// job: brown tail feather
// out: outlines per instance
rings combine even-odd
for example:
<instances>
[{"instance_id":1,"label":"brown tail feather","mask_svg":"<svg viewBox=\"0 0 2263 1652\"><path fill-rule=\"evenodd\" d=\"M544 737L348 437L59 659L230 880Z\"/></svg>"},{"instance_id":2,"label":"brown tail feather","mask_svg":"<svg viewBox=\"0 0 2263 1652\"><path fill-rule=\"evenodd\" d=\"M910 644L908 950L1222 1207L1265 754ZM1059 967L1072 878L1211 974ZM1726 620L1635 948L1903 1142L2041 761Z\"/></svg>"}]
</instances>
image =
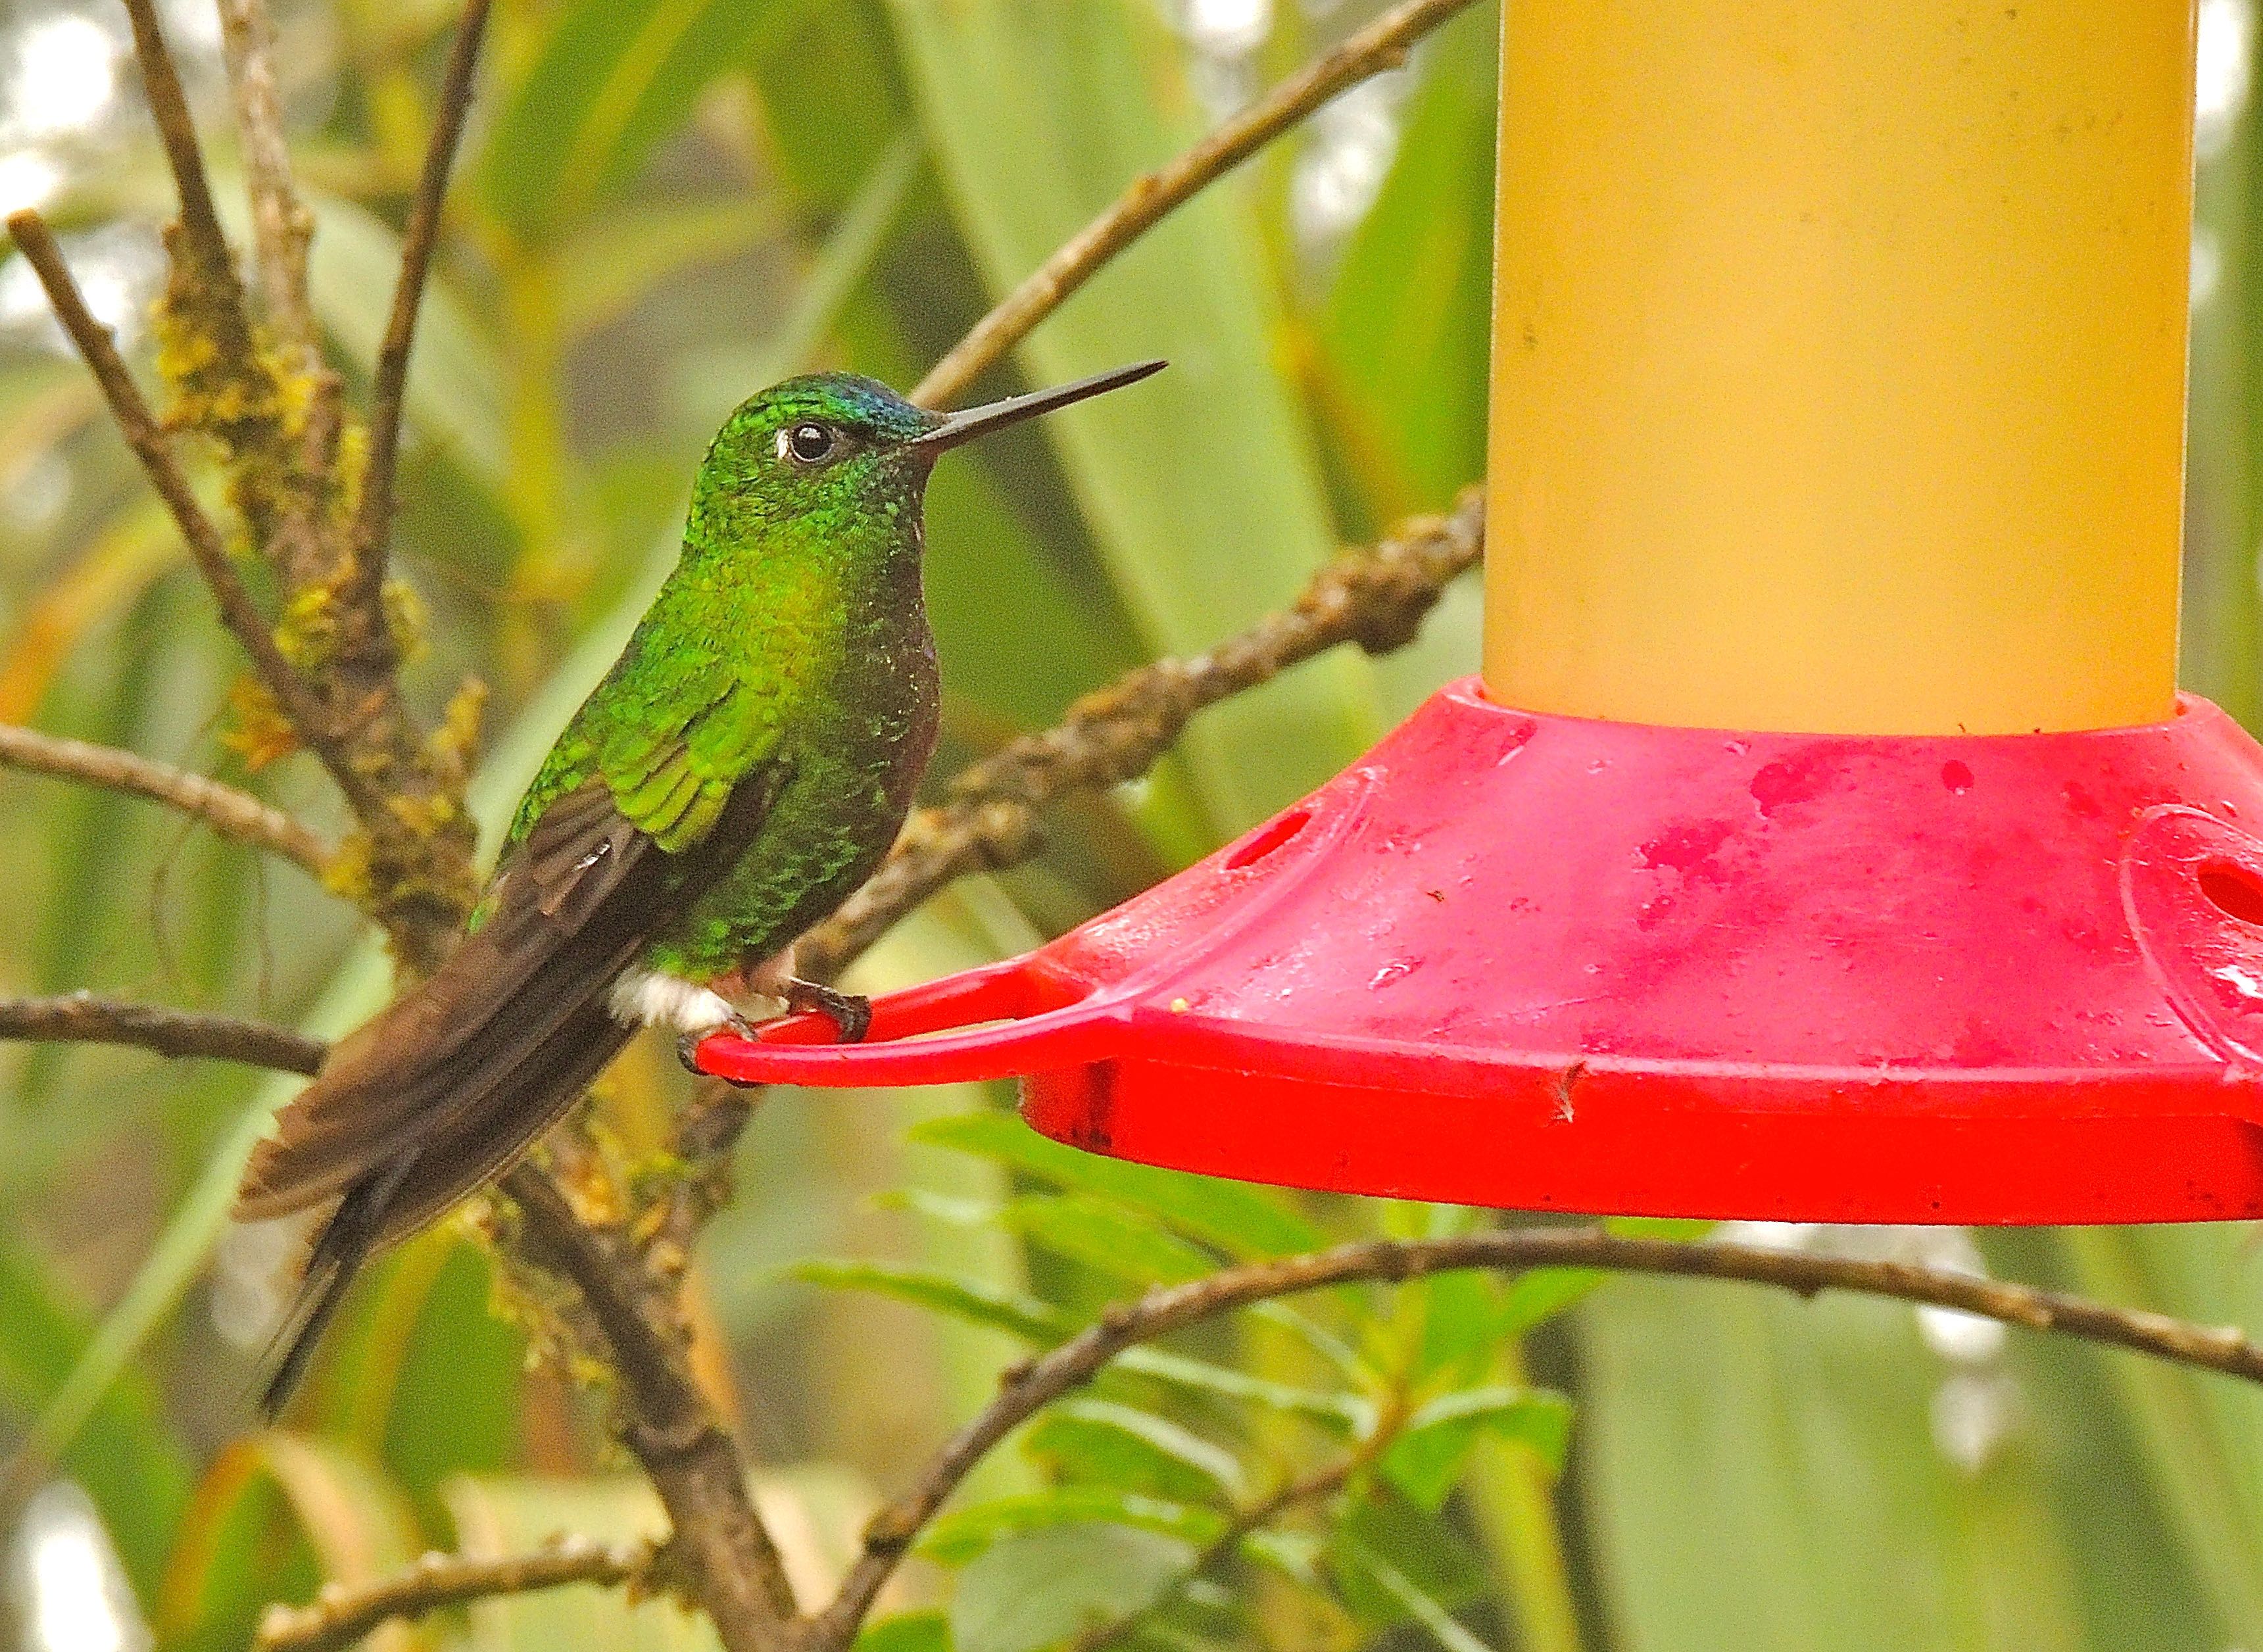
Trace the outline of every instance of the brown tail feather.
<instances>
[{"instance_id":1,"label":"brown tail feather","mask_svg":"<svg viewBox=\"0 0 2263 1652\"><path fill-rule=\"evenodd\" d=\"M386 1246L421 1228L507 1167L560 1119L625 1043L633 1031L615 1021L601 1004L585 1005L517 1068L507 1073L475 1106L466 1108L445 1136L421 1150L380 1221L377 1243Z\"/></svg>"},{"instance_id":2,"label":"brown tail feather","mask_svg":"<svg viewBox=\"0 0 2263 1652\"><path fill-rule=\"evenodd\" d=\"M350 1188L317 1236L295 1296L271 1345L268 1376L259 1400L260 1415L270 1424L275 1422L302 1381L322 1335L342 1302L349 1285L374 1245L385 1212L412 1165L407 1160Z\"/></svg>"},{"instance_id":3,"label":"brown tail feather","mask_svg":"<svg viewBox=\"0 0 2263 1652\"><path fill-rule=\"evenodd\" d=\"M425 983L335 1047L321 1074L285 1108L273 1136L255 1151L238 1192L236 1216L257 1219L336 1202L314 1250L269 1398L279 1406L305 1367L314 1343L365 1255L420 1227L502 1169L560 1115L629 1036L605 1007L613 981L753 840L785 771L776 764L735 787L721 817L693 851L671 856L625 820L602 780L553 801L491 884L484 918Z\"/></svg>"},{"instance_id":4,"label":"brown tail feather","mask_svg":"<svg viewBox=\"0 0 2263 1652\"><path fill-rule=\"evenodd\" d=\"M585 1005L527 1060L465 1105L445 1133L353 1181L346 1189L315 1238L293 1303L275 1338L280 1357L272 1359L260 1404L263 1416L273 1422L303 1379L315 1346L367 1257L426 1225L517 1159L575 1102L632 1035L599 1005Z\"/></svg>"}]
</instances>

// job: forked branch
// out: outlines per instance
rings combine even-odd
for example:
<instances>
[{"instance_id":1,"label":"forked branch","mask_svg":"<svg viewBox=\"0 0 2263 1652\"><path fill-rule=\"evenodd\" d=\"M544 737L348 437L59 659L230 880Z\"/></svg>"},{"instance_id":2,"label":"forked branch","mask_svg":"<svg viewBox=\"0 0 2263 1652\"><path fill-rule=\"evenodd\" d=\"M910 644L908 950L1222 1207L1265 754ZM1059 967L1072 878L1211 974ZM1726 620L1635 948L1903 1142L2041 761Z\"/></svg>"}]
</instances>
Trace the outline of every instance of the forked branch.
<instances>
[{"instance_id":1,"label":"forked branch","mask_svg":"<svg viewBox=\"0 0 2263 1652\"><path fill-rule=\"evenodd\" d=\"M310 684L285 658L228 555L225 541L189 485L162 428L130 375L110 330L91 314L47 224L36 212L25 209L8 217L9 231L42 284L55 314L90 369L125 438L172 516L215 601L223 624L250 659L257 675L311 750L315 751L360 814L369 817L383 806L346 754Z\"/></svg>"},{"instance_id":2,"label":"forked branch","mask_svg":"<svg viewBox=\"0 0 2263 1652\"><path fill-rule=\"evenodd\" d=\"M941 1450L911 1487L873 1517L865 1529L863 1551L831 1605L801 1628L799 1645L828 1652L849 1646L900 1559L977 1462L1045 1406L1088 1382L1117 1354L1234 1310L1319 1288L1362 1282L1400 1283L1452 1270L1483 1269L1515 1273L1555 1268L1762 1284L1808 1298L1830 1290L1962 1311L2040 1332L2063 1334L2254 1383L2263 1383L2263 1350L2234 1328L2212 1328L2035 1288L1890 1261L1828 1257L1720 1242L1682 1244L1614 1237L1599 1228L1507 1228L1441 1240L1362 1243L1311 1254L1234 1266L1111 1307L1087 1331L1009 1372L996 1398ZM1361 1459L1356 1452L1244 1510L1229 1526L1229 1538L1245 1534L1293 1504L1333 1494ZM343 1612L365 1598L341 1594L332 1610ZM587 1572L568 1568L557 1581L583 1581ZM380 1585L395 1598L408 1583ZM1223 1558L1214 1545L1200 1563Z\"/></svg>"},{"instance_id":3,"label":"forked branch","mask_svg":"<svg viewBox=\"0 0 2263 1652\"><path fill-rule=\"evenodd\" d=\"M997 1397L942 1449L910 1489L884 1507L867 1523L864 1553L817 1624L816 1645L846 1647L905 1552L973 1468L1010 1432L1052 1401L1083 1385L1124 1350L1255 1303L1331 1286L1363 1281L1401 1282L1440 1273L1473 1268L1516 1273L1554 1267L1739 1281L1776 1287L1803 1297L1840 1291L1956 1309L2027 1329L2061 1333L2263 1385L2263 1351L2236 1328L2210 1328L2030 1287L1895 1262L1818 1256L1728 1243L1685 1244L1616 1237L1598 1227L1550 1229L1510 1228L1427 1242L1373 1242L1231 1268L1109 1309L1097 1324L1010 1374Z\"/></svg>"}]
</instances>

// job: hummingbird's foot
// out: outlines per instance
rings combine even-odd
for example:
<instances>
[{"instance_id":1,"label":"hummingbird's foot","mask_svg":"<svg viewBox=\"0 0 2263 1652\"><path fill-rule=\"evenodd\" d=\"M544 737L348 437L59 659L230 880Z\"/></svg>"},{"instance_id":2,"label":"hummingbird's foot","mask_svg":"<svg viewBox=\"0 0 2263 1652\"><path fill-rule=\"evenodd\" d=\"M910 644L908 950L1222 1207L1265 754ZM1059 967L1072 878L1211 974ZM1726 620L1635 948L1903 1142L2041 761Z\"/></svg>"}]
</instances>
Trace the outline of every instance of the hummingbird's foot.
<instances>
[{"instance_id":1,"label":"hummingbird's foot","mask_svg":"<svg viewBox=\"0 0 2263 1652\"><path fill-rule=\"evenodd\" d=\"M871 1018L871 999L862 995L845 993L825 985L792 977L779 984L778 995L794 1013L821 1012L834 1022L840 1043L861 1042L869 1029Z\"/></svg>"},{"instance_id":2,"label":"hummingbird's foot","mask_svg":"<svg viewBox=\"0 0 2263 1652\"><path fill-rule=\"evenodd\" d=\"M676 1042L676 1053L680 1064L696 1077L708 1077L698 1064L697 1052L705 1039L719 1032L727 1031L740 1038L751 1041L756 1037L756 1025L743 1015L734 1013L724 1022L704 1028L681 1032Z\"/></svg>"}]
</instances>

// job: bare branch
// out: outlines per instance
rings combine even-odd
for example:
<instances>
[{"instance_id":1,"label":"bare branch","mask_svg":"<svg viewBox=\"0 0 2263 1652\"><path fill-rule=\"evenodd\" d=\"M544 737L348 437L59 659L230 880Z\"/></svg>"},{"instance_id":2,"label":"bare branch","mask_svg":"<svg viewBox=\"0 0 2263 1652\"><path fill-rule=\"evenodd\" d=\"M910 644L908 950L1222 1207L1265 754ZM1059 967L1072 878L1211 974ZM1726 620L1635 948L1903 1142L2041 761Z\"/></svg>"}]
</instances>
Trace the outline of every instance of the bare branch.
<instances>
[{"instance_id":1,"label":"bare branch","mask_svg":"<svg viewBox=\"0 0 2263 1652\"><path fill-rule=\"evenodd\" d=\"M1409 641L1448 583L1478 562L1483 545L1483 489L1465 488L1450 515L1402 523L1374 546L1345 552L1316 574L1294 604L1193 660L1167 659L1131 671L1108 687L1080 699L1053 730L1022 738L965 770L950 783L945 804L915 812L879 872L799 945L803 970L821 976L836 972L893 923L961 874L1015 864L1034 853L1041 810L1066 791L1103 788L1137 777L1168 750L1195 712L1267 681L1290 667L1344 641L1357 641L1370 652L1385 652Z\"/></svg>"},{"instance_id":2,"label":"bare branch","mask_svg":"<svg viewBox=\"0 0 2263 1652\"><path fill-rule=\"evenodd\" d=\"M296 194L274 64L276 30L264 0L218 0L223 44L243 155L261 286L277 330L309 367L317 364L319 338L307 291L307 252L313 229L312 216Z\"/></svg>"},{"instance_id":3,"label":"bare branch","mask_svg":"<svg viewBox=\"0 0 2263 1652\"><path fill-rule=\"evenodd\" d=\"M54 310L91 370L125 437L178 525L201 574L214 595L224 624L249 656L257 674L301 738L320 757L365 819L383 809L331 734L328 718L304 678L286 660L231 560L219 531L194 495L161 429L127 371L110 331L90 313L50 231L37 213L25 209L7 219L10 233L41 280Z\"/></svg>"},{"instance_id":4,"label":"bare branch","mask_svg":"<svg viewBox=\"0 0 2263 1652\"><path fill-rule=\"evenodd\" d=\"M1443 1272L1476 1268L1515 1272L1559 1267L1739 1281L1776 1287L1806 1298L1831 1289L1953 1309L2011 1324L2121 1347L2165 1360L2263 1384L2263 1351L2236 1328L2214 1329L2025 1286L1898 1263L1809 1255L1725 1243L1674 1244L1612 1237L1599 1227L1500 1230L1421 1243L1375 1242L1226 1269L1111 1308L1088 1330L1012 1372L996 1398L938 1453L912 1488L878 1512L865 1528L864 1550L812 1635L817 1645L845 1645L908 1546L978 1461L1043 1406L1085 1383L1123 1350L1259 1302L1352 1281L1399 1282Z\"/></svg>"},{"instance_id":5,"label":"bare branch","mask_svg":"<svg viewBox=\"0 0 2263 1652\"><path fill-rule=\"evenodd\" d=\"M141 1048L166 1057L224 1059L255 1066L309 1075L318 1071L327 1050L323 1042L279 1028L221 1016L106 999L82 992L53 998L0 999L0 1039L17 1041L97 1042Z\"/></svg>"},{"instance_id":6,"label":"bare branch","mask_svg":"<svg viewBox=\"0 0 2263 1652\"><path fill-rule=\"evenodd\" d=\"M575 1583L636 1588L649 1578L655 1555L650 1545L603 1545L570 1536L526 1555L489 1560L428 1553L408 1571L366 1588L347 1589L332 1584L307 1606L271 1605L261 1620L254 1643L256 1652L333 1652L351 1644L390 1620L413 1620L454 1605Z\"/></svg>"},{"instance_id":7,"label":"bare branch","mask_svg":"<svg viewBox=\"0 0 2263 1652\"><path fill-rule=\"evenodd\" d=\"M112 747L48 734L14 725L0 724L0 766L92 784L152 799L202 820L221 836L291 859L319 881L324 875L333 852L310 828L252 794L209 777Z\"/></svg>"},{"instance_id":8,"label":"bare branch","mask_svg":"<svg viewBox=\"0 0 2263 1652\"><path fill-rule=\"evenodd\" d=\"M1412 43L1465 8L1472 0L1407 0L1236 114L1170 162L1136 179L1110 206L1061 247L991 310L922 379L909 399L926 406L941 406L951 400L1004 356L1097 271L1160 220L1317 109L1354 85L1400 63Z\"/></svg>"},{"instance_id":9,"label":"bare branch","mask_svg":"<svg viewBox=\"0 0 2263 1652\"><path fill-rule=\"evenodd\" d=\"M369 454L354 531L351 564L345 589L348 602L374 603L381 591L394 497L394 480L408 363L427 276L440 227L448 182L474 89L476 65L489 10L489 0L467 0L445 75L438 112L404 233L401 264L390 316L375 365L369 422Z\"/></svg>"},{"instance_id":10,"label":"bare branch","mask_svg":"<svg viewBox=\"0 0 2263 1652\"><path fill-rule=\"evenodd\" d=\"M524 1249L531 1259L574 1283L609 1346L622 1384L623 1437L654 1484L676 1534L673 1553L728 1652L775 1652L791 1643L798 1610L782 1558L748 1494L744 1465L734 1440L701 1394L686 1360L686 1341L673 1288L651 1274L633 1246L615 1230L579 1216L556 1180L524 1161L504 1177L502 1190L517 1204L524 1223Z\"/></svg>"}]
</instances>

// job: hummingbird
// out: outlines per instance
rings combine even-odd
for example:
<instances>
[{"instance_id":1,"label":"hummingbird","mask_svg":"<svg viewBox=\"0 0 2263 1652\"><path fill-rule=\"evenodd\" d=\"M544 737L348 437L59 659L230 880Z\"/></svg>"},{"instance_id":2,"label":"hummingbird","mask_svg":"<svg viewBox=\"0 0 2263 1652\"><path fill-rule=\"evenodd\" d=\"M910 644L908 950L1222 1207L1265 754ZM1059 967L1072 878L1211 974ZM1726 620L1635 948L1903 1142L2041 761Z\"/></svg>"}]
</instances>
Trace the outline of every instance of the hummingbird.
<instances>
[{"instance_id":1,"label":"hummingbird","mask_svg":"<svg viewBox=\"0 0 2263 1652\"><path fill-rule=\"evenodd\" d=\"M1153 360L951 415L924 409L867 377L830 372L791 379L752 397L727 419L697 473L682 553L620 655L560 734L516 811L494 873L454 949L431 976L339 1042L253 1153L235 1197L238 1219L265 1219L328 1206L282 1328L260 1409L271 1420L289 1399L355 1272L372 1252L423 1226L506 1168L568 1109L640 1026L673 1028L685 1050L718 1028L747 1028L746 1005L758 998L828 1013L847 1042L864 1035L870 1005L794 974L793 942L838 907L877 868L900 829L936 739L940 680L922 584L924 491L937 457L976 436L1146 378L1166 364Z\"/></svg>"}]
</instances>

